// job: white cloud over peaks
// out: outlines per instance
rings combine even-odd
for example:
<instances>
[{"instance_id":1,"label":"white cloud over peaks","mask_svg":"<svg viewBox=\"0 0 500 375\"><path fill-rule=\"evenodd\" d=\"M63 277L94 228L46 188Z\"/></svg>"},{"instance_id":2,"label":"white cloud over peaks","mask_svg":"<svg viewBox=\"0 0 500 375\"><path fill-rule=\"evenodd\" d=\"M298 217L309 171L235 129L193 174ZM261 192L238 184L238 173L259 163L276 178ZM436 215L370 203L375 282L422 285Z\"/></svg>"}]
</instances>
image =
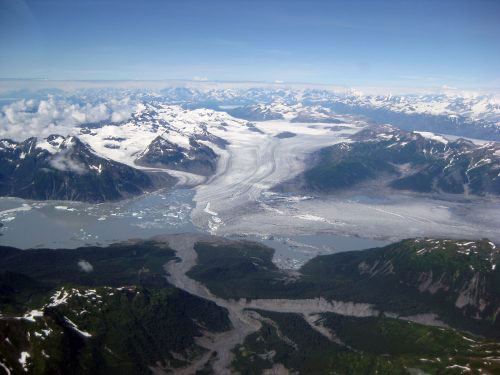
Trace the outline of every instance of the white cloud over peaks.
<instances>
[{"instance_id":1,"label":"white cloud over peaks","mask_svg":"<svg viewBox=\"0 0 500 375\"><path fill-rule=\"evenodd\" d=\"M89 273L93 271L93 266L89 262L82 259L83 260L79 260L78 265L80 269L84 272Z\"/></svg>"},{"instance_id":2,"label":"white cloud over peaks","mask_svg":"<svg viewBox=\"0 0 500 375\"><path fill-rule=\"evenodd\" d=\"M122 99L112 99L104 102L81 104L73 103L63 98L49 97L42 100L21 100L5 106L0 109L0 138L9 138L21 141L33 136L43 138L52 134L69 135L74 135L78 133L76 127L82 124L99 122L103 121L118 122L126 120L135 109L137 105L127 97Z\"/></svg>"},{"instance_id":3,"label":"white cloud over peaks","mask_svg":"<svg viewBox=\"0 0 500 375\"><path fill-rule=\"evenodd\" d=\"M77 161L73 160L67 151L63 151L54 156L50 161L50 166L57 170L64 171L69 171L74 172L78 174L83 174L89 171L82 163L80 163Z\"/></svg>"}]
</instances>

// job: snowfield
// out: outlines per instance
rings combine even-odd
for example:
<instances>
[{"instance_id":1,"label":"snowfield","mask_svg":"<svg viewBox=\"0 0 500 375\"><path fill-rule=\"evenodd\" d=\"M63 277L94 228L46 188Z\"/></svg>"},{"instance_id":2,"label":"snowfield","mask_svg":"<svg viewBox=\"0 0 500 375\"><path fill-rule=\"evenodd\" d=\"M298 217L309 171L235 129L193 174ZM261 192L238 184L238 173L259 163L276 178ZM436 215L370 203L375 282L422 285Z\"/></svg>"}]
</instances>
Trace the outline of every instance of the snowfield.
<instances>
[{"instance_id":1,"label":"snowfield","mask_svg":"<svg viewBox=\"0 0 500 375\"><path fill-rule=\"evenodd\" d=\"M225 113L206 109L191 110L185 110L176 105L144 104L133 114L131 118L123 123L106 125L96 129L89 129L78 136L81 140L91 146L93 150L101 156L138 168L135 162L139 155L145 151L153 140L159 136L170 142L187 149L191 149L190 139L211 138L215 133L224 134L224 128L246 128L247 121L235 119ZM215 142L203 141L210 147L216 147Z\"/></svg>"}]
</instances>

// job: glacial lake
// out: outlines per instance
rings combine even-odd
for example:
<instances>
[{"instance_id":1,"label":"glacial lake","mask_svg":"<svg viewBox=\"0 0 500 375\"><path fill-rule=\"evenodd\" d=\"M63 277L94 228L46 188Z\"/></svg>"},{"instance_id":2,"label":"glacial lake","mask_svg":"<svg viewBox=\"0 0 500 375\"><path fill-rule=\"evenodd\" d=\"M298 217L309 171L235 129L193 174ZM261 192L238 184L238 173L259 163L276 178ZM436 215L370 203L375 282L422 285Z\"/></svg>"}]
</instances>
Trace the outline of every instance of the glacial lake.
<instances>
[{"instance_id":1,"label":"glacial lake","mask_svg":"<svg viewBox=\"0 0 500 375\"><path fill-rule=\"evenodd\" d=\"M192 198L194 194L193 190L179 189L172 191L159 191L139 197L114 203L90 204L77 202L57 201L30 201L14 198L0 198L0 220L5 226L1 229L0 244L22 248L71 248L88 245L106 245L113 242L134 238L147 238L160 234L191 232L198 231L190 222L190 214L193 204Z\"/></svg>"},{"instance_id":2,"label":"glacial lake","mask_svg":"<svg viewBox=\"0 0 500 375\"><path fill-rule=\"evenodd\" d=\"M190 214L195 205L193 198L195 191L188 189L177 189L172 191L159 191L123 201L112 203L93 204L62 201L32 201L15 198L0 198L0 222L5 225L0 230L0 245L24 248L73 248L92 245L105 246L111 243L133 238L144 239L161 234L202 232L190 221ZM306 261L317 255L382 246L388 243L383 241L331 234L276 236L272 234L260 237L235 234L229 238L254 240L276 249L274 260L281 268L298 268Z\"/></svg>"}]
</instances>

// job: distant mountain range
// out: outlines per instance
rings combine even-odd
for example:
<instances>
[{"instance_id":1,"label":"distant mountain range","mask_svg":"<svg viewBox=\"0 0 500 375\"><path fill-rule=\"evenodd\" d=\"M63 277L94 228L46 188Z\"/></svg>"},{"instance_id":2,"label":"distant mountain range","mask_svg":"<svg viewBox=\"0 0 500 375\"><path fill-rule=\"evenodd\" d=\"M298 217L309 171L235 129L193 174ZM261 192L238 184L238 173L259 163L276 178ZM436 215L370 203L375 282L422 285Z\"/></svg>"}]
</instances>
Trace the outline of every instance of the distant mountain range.
<instances>
[{"instance_id":1,"label":"distant mountain range","mask_svg":"<svg viewBox=\"0 0 500 375\"><path fill-rule=\"evenodd\" d=\"M261 87L257 85L252 88L218 88L168 87L160 91L144 90L128 90L120 92L116 90L82 90L69 97L75 102L91 102L97 97L109 99L118 95L135 101L168 105L176 104L188 109L206 108L231 112L237 117L248 118L255 120L265 118L261 111L269 112L265 107L279 105L285 107L299 104L305 107L316 106L331 110L340 115L346 114L361 115L378 124L388 123L406 130L417 130L500 141L500 99L499 95L470 93L448 90L447 94L367 95L353 89L345 89L338 91L313 88ZM42 90L34 93L22 92L5 93L5 97L17 97L21 95L30 98L41 98L50 95L65 95L61 90ZM271 112L267 119L275 117Z\"/></svg>"},{"instance_id":2,"label":"distant mountain range","mask_svg":"<svg viewBox=\"0 0 500 375\"><path fill-rule=\"evenodd\" d=\"M498 122L500 118L500 99L495 95L484 95L465 93L436 94L378 95L367 95L353 89L338 91L315 89L271 88L229 88L211 89L181 88L171 87L161 91L160 96L169 102L192 104L204 102L208 105L222 105L245 106L259 104L270 104L274 102L280 102L290 106L300 103L305 105L318 104L329 102L334 103L342 103L349 106L358 107L384 108L390 111L399 112L438 115L460 116L474 120L482 120L494 122Z\"/></svg>"},{"instance_id":3,"label":"distant mountain range","mask_svg":"<svg viewBox=\"0 0 500 375\"><path fill-rule=\"evenodd\" d=\"M377 124L384 124L388 123L408 131L419 130L466 137L500 141L500 98L496 95L459 94L409 95L365 95L355 90L347 90L343 92L335 92L327 90L309 89L302 90L281 88L223 89L201 90L188 88L172 88L161 91L165 100L179 103L192 108L204 107L226 110L234 116L254 121L281 119L284 112L290 112L290 108L299 104L305 107L317 106L327 110L331 110L338 115L360 115ZM277 111L272 109L278 106L282 108ZM231 109L224 109L229 104Z\"/></svg>"},{"instance_id":4,"label":"distant mountain range","mask_svg":"<svg viewBox=\"0 0 500 375\"><path fill-rule=\"evenodd\" d=\"M284 191L311 191L321 193L330 193L374 183L395 189L426 193L443 193L467 195L500 195L500 144L494 142L478 145L464 139L449 141L443 137L431 133L421 132L408 133L390 126L380 126L367 128L352 136L352 142L344 142L322 149L313 156L311 162L312 167L294 178L279 185L277 189Z\"/></svg>"},{"instance_id":5,"label":"distant mountain range","mask_svg":"<svg viewBox=\"0 0 500 375\"><path fill-rule=\"evenodd\" d=\"M315 105L311 106L307 106L300 104L288 105L280 101L269 104L262 104L252 105L226 110L226 112L235 117L251 121L286 120L288 120L293 123L327 123L338 124L346 121L330 109Z\"/></svg>"}]
</instances>

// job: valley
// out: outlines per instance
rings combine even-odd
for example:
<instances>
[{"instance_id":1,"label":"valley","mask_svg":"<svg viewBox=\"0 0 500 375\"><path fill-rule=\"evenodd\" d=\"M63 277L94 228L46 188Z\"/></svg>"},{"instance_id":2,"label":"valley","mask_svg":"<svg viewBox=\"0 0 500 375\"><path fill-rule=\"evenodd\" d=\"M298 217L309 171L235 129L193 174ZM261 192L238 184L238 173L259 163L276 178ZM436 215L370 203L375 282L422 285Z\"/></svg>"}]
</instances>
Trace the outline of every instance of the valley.
<instances>
[{"instance_id":1,"label":"valley","mask_svg":"<svg viewBox=\"0 0 500 375\"><path fill-rule=\"evenodd\" d=\"M500 69L500 1L295 0L275 1L0 0L0 375L500 375Z\"/></svg>"},{"instance_id":2,"label":"valley","mask_svg":"<svg viewBox=\"0 0 500 375\"><path fill-rule=\"evenodd\" d=\"M325 288L337 278L328 270L321 270L322 258L315 258L297 273L280 272L271 264L272 250L249 242L230 242L215 237L176 235L155 239L167 242L180 258L179 262L171 261L165 267L170 283L199 297L208 299L228 310L233 330L214 337L207 347L216 355L210 366L216 373L229 374L241 368L250 373L265 373L266 369L288 373L294 370L316 373L331 365L347 372L351 361L360 361L359 371L379 366L386 371L405 371L413 367L434 372L456 368L458 374L464 367L457 363L474 363L473 372L496 371L498 358L482 353L489 359L476 358L467 347L474 340L462 335L453 340L455 344L453 354L442 360L438 357L426 359L426 352L436 354L441 351L439 341L448 342L457 331L448 331L450 326L442 322L435 307L425 307L425 296L416 296L417 304L424 303L413 311L413 315L405 315L415 308L414 301L404 308L405 298L401 299L402 304L394 309L403 308L398 313L378 310L374 304L366 303L374 298L366 285L360 288L361 296L349 286L343 300L332 300ZM374 332L365 332L355 345L371 342L378 335L392 335L382 339L385 345L393 345L396 341L407 348L362 349L361 358L342 358L350 351L359 352L342 340L342 323L343 318L355 326L361 324ZM498 272L490 265L498 262L498 251L493 243L484 243L485 250L494 257L486 261L486 272L493 281L490 285L494 302L489 311L496 315L491 319L487 318L482 329L478 323L466 323L469 328L498 336L498 322L495 311L498 307L495 292L498 282ZM427 347L404 341L396 332L406 330L419 341L431 336ZM376 249L346 254L356 257L353 266L358 267L357 262L380 252ZM391 293L399 288L392 280L381 289L382 299L392 299ZM378 349L388 357L386 363L373 364ZM321 279L320 273L325 277L323 288L314 288L314 282ZM353 325L343 332L351 339L355 337ZM465 320L455 315L453 326L464 324ZM498 349L498 343L494 340L482 345ZM445 312L447 319L458 312L452 309ZM461 242L447 241L454 246L464 247ZM314 351L325 351L314 361ZM381 329L377 326L396 325L389 330ZM363 355L373 356L364 364ZM418 353L421 357L417 360L409 353ZM385 269L379 277L391 275ZM276 336L267 342L272 330ZM433 248L438 252L442 251L439 244ZM441 267L442 260L438 260L434 266ZM352 276L357 272L351 270L345 274ZM305 296L316 296L316 298L300 299ZM340 270L344 261L340 255ZM336 286L330 285L335 291L342 283ZM440 243L428 239L429 244ZM303 360L293 359L296 354ZM378 282L375 278L367 283ZM307 290L312 286L312 295ZM465 344L465 349L456 350ZM449 255L455 257L454 250ZM290 367L284 366L280 359Z\"/></svg>"},{"instance_id":3,"label":"valley","mask_svg":"<svg viewBox=\"0 0 500 375\"><path fill-rule=\"evenodd\" d=\"M332 112L324 103L312 105L278 102L267 105L253 105L232 117L226 112L171 104L157 98L137 102L130 117L120 122L74 126L65 134L19 141L0 140L4 193L0 200L0 257L0 288L8 293L0 303L0 335L15 338L14 347L0 361L8 370L41 373L52 368L49 358L56 358L55 366L82 374L89 368L109 373L214 374L320 373L324 368L336 373L364 373L375 370L384 373L495 373L498 369L498 255L500 208L498 177L500 154L496 143L418 131L404 131L387 124L377 125L363 115ZM124 342L115 339L123 328L130 331ZM89 353L101 351L98 362L89 361ZM134 343L154 341L155 348ZM136 185L130 185L128 176L136 176ZM119 360L133 355L132 363ZM27 175L35 177L33 185Z\"/></svg>"},{"instance_id":4,"label":"valley","mask_svg":"<svg viewBox=\"0 0 500 375\"><path fill-rule=\"evenodd\" d=\"M27 249L0 247L0 287L4 292L0 302L0 362L7 373L44 373L61 369L74 373L138 374L151 371L155 374L230 374L241 371L258 374L276 371L283 373L321 373L326 367L345 373L378 370L393 373L416 371L458 374L464 372L494 374L499 368L498 319L495 314L499 301L497 296L499 253L494 243L486 241L407 240L384 247L314 258L298 271L280 270L272 263L273 249L248 241L233 241L203 234L159 235L147 241L130 240L107 247L81 247L75 250ZM437 283L432 284L418 275L431 275L435 272ZM469 260L476 270L469 270ZM405 274L409 267L415 274ZM442 299L435 305L433 298ZM482 315L469 318L480 311Z\"/></svg>"},{"instance_id":5,"label":"valley","mask_svg":"<svg viewBox=\"0 0 500 375\"><path fill-rule=\"evenodd\" d=\"M214 144L210 146L218 155L216 172L209 177L165 168L138 167L131 160L126 163L148 173L169 174L177 179L176 187L116 202L105 202L97 205L64 201L27 201L11 198L0 198L0 216L3 224L1 243L22 247L54 246L59 247L77 246L82 243L101 245L131 237L145 238L162 233L202 232L231 237L246 237L262 241L277 248L276 263L283 267L296 268L315 255L370 246L365 240L373 241L372 246L413 236L499 239L496 223L500 222L500 201L496 196L478 197L433 196L404 191L392 192L383 186L355 187L328 195L313 193L281 192L274 187L307 170L311 155L324 147L352 142L352 136L367 126L365 122L354 117L345 117L342 127L332 129L329 123L292 123L287 120L256 122L249 127L243 123L221 128L214 125L210 130L213 136L227 143L221 148ZM103 153L109 158L119 152L136 152L138 145L131 148L124 146L123 150L112 148ZM97 135L82 139L90 141L93 149L98 149ZM287 131L295 133L295 137L279 138L275 136ZM22 236L26 227L33 228L31 237ZM219 118L224 115L209 115L202 111L206 118Z\"/></svg>"}]
</instances>

